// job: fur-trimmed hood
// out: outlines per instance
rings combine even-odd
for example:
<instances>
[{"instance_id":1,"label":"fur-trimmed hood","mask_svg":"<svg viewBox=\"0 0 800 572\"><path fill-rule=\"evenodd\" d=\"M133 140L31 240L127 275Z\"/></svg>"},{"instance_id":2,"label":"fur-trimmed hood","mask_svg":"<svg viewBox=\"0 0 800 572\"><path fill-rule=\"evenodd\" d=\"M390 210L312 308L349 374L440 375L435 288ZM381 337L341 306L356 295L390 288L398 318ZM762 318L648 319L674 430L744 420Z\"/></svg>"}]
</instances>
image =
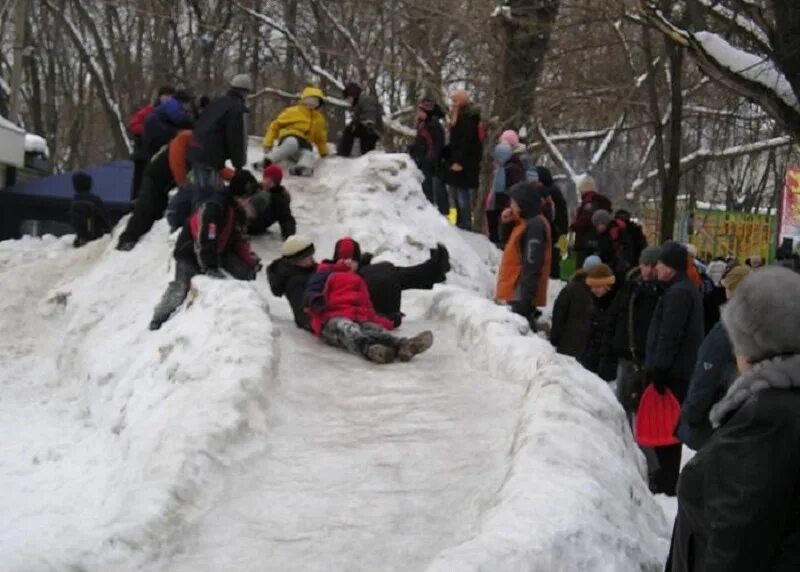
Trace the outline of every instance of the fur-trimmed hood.
<instances>
[{"instance_id":1,"label":"fur-trimmed hood","mask_svg":"<svg viewBox=\"0 0 800 572\"><path fill-rule=\"evenodd\" d=\"M782 389L800 389L800 353L791 356L779 357L757 363L749 370L740 376L729 389L724 397L711 409L710 418L713 427L719 427L725 419L738 410L752 397L761 391L769 388Z\"/></svg>"}]
</instances>

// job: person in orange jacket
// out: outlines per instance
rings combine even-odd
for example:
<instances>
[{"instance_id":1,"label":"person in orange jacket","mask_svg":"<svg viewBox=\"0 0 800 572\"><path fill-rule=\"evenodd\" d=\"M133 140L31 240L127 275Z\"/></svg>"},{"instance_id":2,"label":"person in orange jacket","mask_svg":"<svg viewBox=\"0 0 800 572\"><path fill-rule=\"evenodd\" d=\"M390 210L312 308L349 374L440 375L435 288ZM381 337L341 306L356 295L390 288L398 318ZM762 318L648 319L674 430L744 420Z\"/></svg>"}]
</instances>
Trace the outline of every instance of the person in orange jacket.
<instances>
[{"instance_id":1,"label":"person in orange jacket","mask_svg":"<svg viewBox=\"0 0 800 572\"><path fill-rule=\"evenodd\" d=\"M145 168L138 197L135 203L133 212L123 232L120 236L116 248L121 251L129 251L133 249L141 237L151 229L154 222L163 216L169 202L169 191L176 186L181 189L189 186L187 154L189 144L193 134L191 130L183 130L174 137L169 144L162 147L151 159ZM226 168L223 172L223 178L230 179L233 175L233 171Z\"/></svg>"}]
</instances>

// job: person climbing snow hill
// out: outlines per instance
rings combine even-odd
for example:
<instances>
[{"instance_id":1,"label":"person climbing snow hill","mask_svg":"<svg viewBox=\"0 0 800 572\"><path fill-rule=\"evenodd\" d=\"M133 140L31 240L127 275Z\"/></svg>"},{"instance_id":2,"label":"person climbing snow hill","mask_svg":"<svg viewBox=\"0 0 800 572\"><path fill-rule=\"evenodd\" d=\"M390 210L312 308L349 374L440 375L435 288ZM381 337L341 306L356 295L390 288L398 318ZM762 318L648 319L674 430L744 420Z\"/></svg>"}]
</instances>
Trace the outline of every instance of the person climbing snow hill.
<instances>
[{"instance_id":1,"label":"person climbing snow hill","mask_svg":"<svg viewBox=\"0 0 800 572\"><path fill-rule=\"evenodd\" d=\"M260 261L251 251L249 242L241 230L249 208L249 199L258 183L249 171L239 171L233 178L227 190L215 193L195 211L183 228L175 245L174 256L176 260L175 279L171 282L155 310L150 325L151 330L158 330L183 302L188 294L192 277L201 273L214 278L225 279L223 269L237 280L254 280L261 266Z\"/></svg>"},{"instance_id":2,"label":"person climbing snow hill","mask_svg":"<svg viewBox=\"0 0 800 572\"><path fill-rule=\"evenodd\" d=\"M339 259L335 261L323 261L309 281L305 296L305 303L310 316L311 331L330 345L345 349L351 353L363 356L374 363L390 363L397 359L405 362L430 348L433 342L433 335L429 330L410 338L396 337L388 332L396 327L392 321L376 313L371 301L368 288L363 278L356 273L359 264L355 260L355 241L346 237L337 243Z\"/></svg>"},{"instance_id":3,"label":"person climbing snow hill","mask_svg":"<svg viewBox=\"0 0 800 572\"><path fill-rule=\"evenodd\" d=\"M320 157L328 156L328 136L326 119L320 110L325 101L325 95L321 89L314 87L306 87L301 95L300 102L283 110L277 118L270 123L263 140L264 156L264 167L286 161L294 163L289 173L301 176L312 176L316 159L313 152L313 146L317 147Z\"/></svg>"},{"instance_id":4,"label":"person climbing snow hill","mask_svg":"<svg viewBox=\"0 0 800 572\"><path fill-rule=\"evenodd\" d=\"M253 215L248 224L248 234L253 235L263 234L275 223L279 224L281 235L284 240L296 233L296 222L291 211L290 205L291 199L288 191L282 186L283 172L278 165L272 164L263 170L261 190L250 199L250 203L253 208Z\"/></svg>"},{"instance_id":5,"label":"person climbing snow hill","mask_svg":"<svg viewBox=\"0 0 800 572\"><path fill-rule=\"evenodd\" d=\"M344 130L337 151L338 155L345 157L351 156L355 139L359 140L360 150L362 155L374 150L383 133L383 121L381 104L374 95L364 94L360 85L352 82L346 85L342 95L351 106L351 120Z\"/></svg>"},{"instance_id":6,"label":"person climbing snow hill","mask_svg":"<svg viewBox=\"0 0 800 572\"><path fill-rule=\"evenodd\" d=\"M358 272L366 282L376 313L392 321L395 326L399 326L403 316L401 309L402 291L412 289L432 289L434 284L444 282L450 269L449 254L445 246L441 244L430 251L430 258L421 264L405 267L397 266L389 262L371 262L371 255L367 253L362 254L359 243L352 241L353 256L359 260ZM296 325L301 328L311 330L310 320L303 303L304 294L311 275L316 271L318 264L314 259L315 246L308 237L297 235L288 238L281 247L281 257L271 262L267 269L267 278L274 296L286 296L292 309ZM336 245L334 259L341 255L344 242L340 240Z\"/></svg>"}]
</instances>

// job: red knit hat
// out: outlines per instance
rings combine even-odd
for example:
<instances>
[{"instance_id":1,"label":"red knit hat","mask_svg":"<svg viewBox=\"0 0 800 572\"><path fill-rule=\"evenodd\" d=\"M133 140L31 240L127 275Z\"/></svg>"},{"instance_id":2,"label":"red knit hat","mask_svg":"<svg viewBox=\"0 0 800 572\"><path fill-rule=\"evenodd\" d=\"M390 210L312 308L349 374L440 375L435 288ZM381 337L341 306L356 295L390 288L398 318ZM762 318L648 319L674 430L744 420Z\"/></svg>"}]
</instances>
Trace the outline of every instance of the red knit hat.
<instances>
[{"instance_id":1,"label":"red knit hat","mask_svg":"<svg viewBox=\"0 0 800 572\"><path fill-rule=\"evenodd\" d=\"M268 178L272 179L275 185L280 185L282 181L283 176L283 172L279 165L275 164L271 164L263 170L262 177L264 179Z\"/></svg>"},{"instance_id":2,"label":"red knit hat","mask_svg":"<svg viewBox=\"0 0 800 572\"><path fill-rule=\"evenodd\" d=\"M344 237L336 242L334 252L334 261L349 259L357 261L360 261L361 257L361 251L359 243L350 237Z\"/></svg>"}]
</instances>

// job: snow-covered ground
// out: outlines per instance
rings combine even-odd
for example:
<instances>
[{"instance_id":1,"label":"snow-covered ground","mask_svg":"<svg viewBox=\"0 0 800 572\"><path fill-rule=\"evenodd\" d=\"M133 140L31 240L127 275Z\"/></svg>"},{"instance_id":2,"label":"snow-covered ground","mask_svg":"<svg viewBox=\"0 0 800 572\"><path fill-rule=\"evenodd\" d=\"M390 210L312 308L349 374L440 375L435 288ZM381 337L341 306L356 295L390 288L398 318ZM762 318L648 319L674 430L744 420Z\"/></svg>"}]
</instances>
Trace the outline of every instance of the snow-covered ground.
<instances>
[{"instance_id":1,"label":"snow-covered ground","mask_svg":"<svg viewBox=\"0 0 800 572\"><path fill-rule=\"evenodd\" d=\"M115 251L111 237L74 251L68 238L0 242L0 267L3 271L0 347L0 427L4 428L0 459L0 563L9 571L413 570L660 571L670 527L644 481L644 460L634 445L620 409L606 384L528 333L523 321L490 301L498 255L484 238L450 227L422 197L417 171L403 155L374 154L355 160L327 159L312 180L287 180L301 231L314 237L320 258L330 256L336 238L349 233L378 258L401 264L419 263L438 241L449 246L453 269L446 285L403 297L407 317L400 332L435 331L435 347L411 363L378 367L327 346L294 327L288 305L270 294L262 274L256 284L196 278L188 304L158 332L147 331L150 314L170 278L171 240L162 222L130 254ZM274 234L253 243L264 260L275 257L280 241Z\"/></svg>"}]
</instances>

